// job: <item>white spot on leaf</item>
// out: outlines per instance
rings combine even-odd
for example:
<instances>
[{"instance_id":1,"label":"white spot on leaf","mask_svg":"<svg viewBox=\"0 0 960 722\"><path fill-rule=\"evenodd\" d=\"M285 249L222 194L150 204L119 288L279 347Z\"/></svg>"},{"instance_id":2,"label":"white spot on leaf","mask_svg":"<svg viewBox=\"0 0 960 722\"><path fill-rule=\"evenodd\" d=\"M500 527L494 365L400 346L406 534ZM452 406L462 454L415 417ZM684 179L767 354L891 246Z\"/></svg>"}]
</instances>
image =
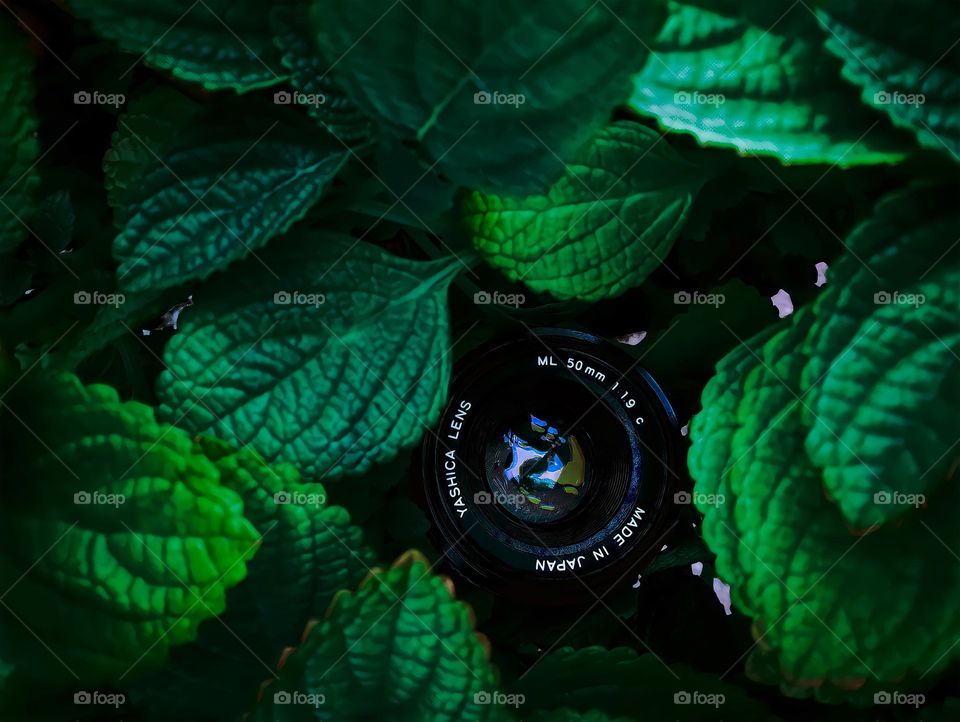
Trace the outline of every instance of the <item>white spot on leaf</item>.
<instances>
[{"instance_id":1,"label":"white spot on leaf","mask_svg":"<svg viewBox=\"0 0 960 722\"><path fill-rule=\"evenodd\" d=\"M777 308L778 312L779 318L783 318L793 313L794 309L793 303L789 293L782 289L780 289L777 293L772 296L771 299L773 306Z\"/></svg>"},{"instance_id":2,"label":"white spot on leaf","mask_svg":"<svg viewBox=\"0 0 960 722\"><path fill-rule=\"evenodd\" d=\"M728 616L732 614L732 605L730 595L730 586L722 581L718 578L713 578L713 590L717 598L723 606L726 615Z\"/></svg>"},{"instance_id":3,"label":"white spot on leaf","mask_svg":"<svg viewBox=\"0 0 960 722\"><path fill-rule=\"evenodd\" d=\"M826 262L818 262L815 266L817 273L817 279L815 283L816 287L822 287L827 281L826 272L829 267Z\"/></svg>"}]
</instances>

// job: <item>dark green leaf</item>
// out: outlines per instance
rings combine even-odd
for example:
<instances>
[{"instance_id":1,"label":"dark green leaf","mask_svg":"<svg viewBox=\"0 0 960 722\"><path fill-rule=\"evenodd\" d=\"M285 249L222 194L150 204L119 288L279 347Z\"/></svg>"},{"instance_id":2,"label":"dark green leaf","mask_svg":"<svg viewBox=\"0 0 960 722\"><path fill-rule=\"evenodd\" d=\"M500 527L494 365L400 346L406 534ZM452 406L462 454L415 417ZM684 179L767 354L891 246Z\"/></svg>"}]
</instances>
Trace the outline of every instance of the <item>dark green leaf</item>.
<instances>
[{"instance_id":1,"label":"dark green leaf","mask_svg":"<svg viewBox=\"0 0 960 722\"><path fill-rule=\"evenodd\" d=\"M946 153L960 163L960 56L954 51L960 32L960 16L955 5L947 0L915 0L907 6L898 0L826 0L817 15L826 31L826 47L843 61L843 76L861 89L863 102L890 117L894 124L914 133L922 146ZM931 21L922 23L904 23L903 11Z\"/></svg>"},{"instance_id":2,"label":"dark green leaf","mask_svg":"<svg viewBox=\"0 0 960 722\"><path fill-rule=\"evenodd\" d=\"M490 663L487 639L475 631L469 606L454 599L451 582L433 575L428 561L417 552L407 552L388 571L377 570L354 592L343 592L336 597L324 620L315 625L301 645L285 662L279 677L264 689L261 704L251 713L251 722L309 720L314 713L342 720L377 719L386 722L479 722L502 718L499 705L478 703L475 695L492 694L496 687L496 674ZM288 703L294 694L318 696L318 705Z\"/></svg>"},{"instance_id":3,"label":"dark green leaf","mask_svg":"<svg viewBox=\"0 0 960 722\"><path fill-rule=\"evenodd\" d=\"M422 263L392 256L373 246L348 237L295 234L257 260L252 259L196 294L196 306L165 350L168 369L158 380L158 395L162 401L161 414L189 430L251 445L269 461L285 460L293 463L305 474L318 479L365 471L371 464L391 458L401 448L415 443L436 417L445 398L450 369L446 295L450 279L462 267L456 259Z\"/></svg>"},{"instance_id":4,"label":"dark green leaf","mask_svg":"<svg viewBox=\"0 0 960 722\"><path fill-rule=\"evenodd\" d=\"M588 0L562 0L554 3L476 2L469 0L380 0L347 4L334 0L313 0L312 19L324 59L335 71L354 103L376 120L384 132L419 145L425 166L435 165L456 183L498 193L541 193L562 171L561 163L606 122L613 107L629 96L629 75L645 56L644 39L650 38L663 18L660 4L615 0L599 3Z\"/></svg>"},{"instance_id":5,"label":"dark green leaf","mask_svg":"<svg viewBox=\"0 0 960 722\"><path fill-rule=\"evenodd\" d=\"M555 650L538 661L515 686L515 691L526 695L524 710L568 707L585 712L597 710L612 716L626 716L632 719L703 721L723 719L773 720L763 704L752 699L742 690L710 674L697 673L684 665L668 665L652 654L638 654L632 649L624 647L609 649L594 646L577 650L567 647Z\"/></svg>"},{"instance_id":6,"label":"dark green leaf","mask_svg":"<svg viewBox=\"0 0 960 722\"><path fill-rule=\"evenodd\" d=\"M5 14L0 20L0 123L0 253L11 251L28 235L23 223L29 223L33 207L33 194L39 181L33 167L39 153L39 146L35 136L37 125L34 109L33 60L28 51L25 37L14 24L14 20Z\"/></svg>"},{"instance_id":7,"label":"dark green leaf","mask_svg":"<svg viewBox=\"0 0 960 722\"><path fill-rule=\"evenodd\" d=\"M347 158L344 149L334 138L311 127L303 117L290 109L263 104L226 105L206 112L185 101L171 102L162 116L150 112L158 103L156 98L144 102L144 111L131 110L131 123L122 117L105 165L116 210L115 221L121 230L114 243L120 288L133 292L155 291L204 277L255 251L302 217L319 198Z\"/></svg>"},{"instance_id":8,"label":"dark green leaf","mask_svg":"<svg viewBox=\"0 0 960 722\"><path fill-rule=\"evenodd\" d=\"M270 16L275 38L275 43L282 54L281 62L289 73L289 81L296 92L278 91L277 96L294 103L306 105L308 111L322 127L345 143L358 145L370 141L375 135L374 122L360 111L338 84L330 66L322 58L309 22L309 0L293 0L287 4L273 8Z\"/></svg>"},{"instance_id":9,"label":"dark green leaf","mask_svg":"<svg viewBox=\"0 0 960 722\"><path fill-rule=\"evenodd\" d=\"M77 15L90 21L97 32L116 41L122 49L139 57L131 61L131 67L141 60L156 68L169 71L176 77L201 84L208 89L231 88L241 92L278 83L284 80L278 54L273 44L267 16L267 6L252 0L169 0L147 3L136 0L71 0L70 7Z\"/></svg>"}]
</instances>

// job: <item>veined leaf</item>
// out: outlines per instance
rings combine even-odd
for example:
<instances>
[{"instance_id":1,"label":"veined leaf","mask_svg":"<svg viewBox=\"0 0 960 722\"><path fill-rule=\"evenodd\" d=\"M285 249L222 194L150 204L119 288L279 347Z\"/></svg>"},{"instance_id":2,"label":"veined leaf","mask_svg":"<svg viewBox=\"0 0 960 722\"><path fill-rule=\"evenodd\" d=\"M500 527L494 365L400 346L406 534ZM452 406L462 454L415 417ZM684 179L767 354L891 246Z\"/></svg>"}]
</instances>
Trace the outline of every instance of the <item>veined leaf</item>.
<instances>
[{"instance_id":1,"label":"veined leaf","mask_svg":"<svg viewBox=\"0 0 960 722\"><path fill-rule=\"evenodd\" d=\"M351 99L387 133L418 144L425 162L459 184L492 192L517 194L541 192L563 171L561 163L606 122L612 109L629 96L629 75L646 54L644 39L652 38L663 17L659 3L639 3L628 0L561 0L553 3L475 2L468 0L379 0L348 4L332 0L313 0L312 22L324 58L336 71Z\"/></svg>"},{"instance_id":2,"label":"veined leaf","mask_svg":"<svg viewBox=\"0 0 960 722\"><path fill-rule=\"evenodd\" d=\"M282 70L267 19L267 7L251 0L173 0L146 4L137 0L71 0L70 7L77 15L90 21L98 33L117 42L123 50L139 56L152 67L169 71L176 77L201 84L208 89L231 88L241 92L283 82Z\"/></svg>"},{"instance_id":3,"label":"veined leaf","mask_svg":"<svg viewBox=\"0 0 960 722\"><path fill-rule=\"evenodd\" d=\"M374 462L388 460L402 447L415 443L435 419L446 396L450 368L446 296L448 284L461 265L454 259L423 263L391 256L378 248L345 236L297 234L221 278L196 295L197 305L165 350L166 371L157 382L162 416L191 431L251 445L269 461L291 461L306 475L318 479L362 472Z\"/></svg>"},{"instance_id":4,"label":"veined leaf","mask_svg":"<svg viewBox=\"0 0 960 722\"><path fill-rule=\"evenodd\" d=\"M703 507L705 536L736 605L755 619L755 628L774 652L785 689L814 688L826 699L840 690L870 690L906 678L927 676L945 668L958 653L952 645L960 629L954 601L960 593L960 575L947 540L956 540L956 509L960 501L960 485L956 476L956 419L960 411L960 332L955 321L960 299L960 247L955 245L958 216L950 200L957 190L917 187L891 195L846 239L849 255L830 267L830 280L818 302L724 357L703 393L703 410L692 421L689 464L699 492L724 495L725 504Z\"/></svg>"},{"instance_id":5,"label":"veined leaf","mask_svg":"<svg viewBox=\"0 0 960 722\"><path fill-rule=\"evenodd\" d=\"M148 705L155 717L171 719L206 718L237 719L254 704L258 682L264 678L264 664L274 664L286 646L297 644L308 621L322 614L337 591L353 586L365 576L374 563L371 551L364 545L361 530L350 523L350 515L342 507L328 505L323 485L304 481L292 466L285 464L269 465L250 449L235 451L230 445L215 439L200 436L194 444L197 451L213 461L221 473L221 482L243 498L245 515L262 535L261 547L248 565L248 578L227 593L227 611L220 620L211 620L201 625L197 641L172 651L170 664L140 682L133 692L138 702Z\"/></svg>"},{"instance_id":6,"label":"veined leaf","mask_svg":"<svg viewBox=\"0 0 960 722\"><path fill-rule=\"evenodd\" d=\"M608 126L580 151L546 194L514 198L474 192L464 200L462 212L476 247L493 266L502 269L511 280L521 280L536 291L546 291L561 299L576 298L590 301L614 296L640 283L663 261L688 214L694 196L706 178L706 173L681 159L655 131L625 120Z\"/></svg>"},{"instance_id":7,"label":"veined leaf","mask_svg":"<svg viewBox=\"0 0 960 722\"><path fill-rule=\"evenodd\" d=\"M896 520L917 511L910 505L894 503L893 493L931 496L947 475L954 458L947 452L957 437L955 425L943 422L960 414L960 328L955 315L960 306L960 249L955 243L960 227L960 216L952 206L953 190L918 187L884 197L872 216L854 230L845 242L850 254L831 267L831 273L844 286L841 293L825 294L817 310L817 322L810 333L815 340L810 361L804 371L805 382L814 387L806 400L813 418L806 446L809 457L823 472L825 491L835 500L846 519L859 528ZM877 494L890 496L890 503L876 503Z\"/></svg>"},{"instance_id":8,"label":"veined leaf","mask_svg":"<svg viewBox=\"0 0 960 722\"><path fill-rule=\"evenodd\" d=\"M787 163L834 163L842 167L900 160L904 151L883 127L873 127L880 118L861 108L853 91L841 81L836 61L823 52L815 22L803 5L784 11L779 5L750 8L763 16L762 21L740 15L742 7L722 3L717 11L679 2L670 2L670 17L651 47L652 53L642 71L634 79L634 92L629 104L635 111L655 117L663 127L693 134L701 144L731 147L742 153L774 156Z\"/></svg>"},{"instance_id":9,"label":"veined leaf","mask_svg":"<svg viewBox=\"0 0 960 722\"><path fill-rule=\"evenodd\" d=\"M346 159L345 149L333 138L316 130L303 116L286 107L250 104L203 110L183 100L166 104L164 97L146 101L130 115L130 122L121 117L112 149L105 161L112 202L116 204L115 221L121 230L114 243L114 255L119 263L118 280L122 291L158 290L205 277L265 245L269 239L284 232L316 202ZM166 109L160 117L151 112L160 106Z\"/></svg>"},{"instance_id":10,"label":"veined leaf","mask_svg":"<svg viewBox=\"0 0 960 722\"><path fill-rule=\"evenodd\" d=\"M358 144L370 141L376 135L373 121L361 112L338 84L333 74L334 70L322 57L309 23L309 0L293 0L289 3L272 8L270 17L276 45L281 53L281 62L289 73L289 82L296 91L281 97L294 101L306 103L308 111L322 127L345 143Z\"/></svg>"},{"instance_id":11,"label":"veined leaf","mask_svg":"<svg viewBox=\"0 0 960 722\"><path fill-rule=\"evenodd\" d=\"M3 614L4 656L31 677L98 682L143 672L164 662L170 647L195 639L200 622L223 611L226 590L243 579L259 537L243 516L243 500L220 482L216 466L194 450L186 432L156 422L151 408L136 402L121 402L113 389L102 385L82 386L75 376L66 375L29 377L18 382L8 378L2 418L5 453L2 489L2 532L4 540L0 569L5 604L16 616ZM40 645L28 629L44 641Z\"/></svg>"},{"instance_id":12,"label":"veined leaf","mask_svg":"<svg viewBox=\"0 0 960 722\"><path fill-rule=\"evenodd\" d=\"M953 4L945 0L919 0L908 5L892 0L866 3L859 0L825 0L817 15L826 31L826 47L843 61L843 76L861 88L863 102L890 117L894 124L913 132L922 146L946 153L960 163L960 61L954 47L960 32L960 15ZM902 16L904 10L930 21L921 23L904 23Z\"/></svg>"},{"instance_id":13,"label":"veined leaf","mask_svg":"<svg viewBox=\"0 0 960 722\"><path fill-rule=\"evenodd\" d=\"M264 688L261 702L251 714L251 722L301 720L304 706L312 714L311 706L285 703L293 694L322 696L321 710L343 720L378 719L393 722L482 722L502 718L499 705L478 703L475 695L492 694L496 687L496 674L489 662L489 643L474 628L469 607L453 598L451 582L431 574L428 561L418 552L407 552L386 571L375 570L354 593L344 591L335 598L325 618L312 627L301 645L285 658L279 677Z\"/></svg>"},{"instance_id":14,"label":"veined leaf","mask_svg":"<svg viewBox=\"0 0 960 722\"><path fill-rule=\"evenodd\" d=\"M103 167L109 204L114 208L121 209L135 204L140 196L139 186L143 176L150 171L176 142L182 129L195 122L203 107L178 91L163 86L134 100L127 105L127 112L120 117L117 127L111 138L111 145L104 155Z\"/></svg>"}]
</instances>

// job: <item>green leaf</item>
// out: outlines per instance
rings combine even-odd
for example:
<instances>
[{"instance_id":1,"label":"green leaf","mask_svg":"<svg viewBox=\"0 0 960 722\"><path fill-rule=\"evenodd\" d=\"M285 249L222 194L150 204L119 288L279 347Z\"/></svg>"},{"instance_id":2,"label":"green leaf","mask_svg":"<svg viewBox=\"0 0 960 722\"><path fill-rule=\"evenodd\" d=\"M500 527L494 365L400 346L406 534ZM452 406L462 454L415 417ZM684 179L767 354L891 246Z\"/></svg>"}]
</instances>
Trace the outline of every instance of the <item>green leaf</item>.
<instances>
[{"instance_id":1,"label":"green leaf","mask_svg":"<svg viewBox=\"0 0 960 722\"><path fill-rule=\"evenodd\" d=\"M308 0L292 0L287 4L273 8L270 16L276 46L282 54L281 62L290 74L289 82L303 97L296 97L288 93L285 97L294 100L315 101L307 104L307 110L322 127L345 143L352 144L361 144L372 140L376 134L372 120L361 112L338 84L335 77L331 74L332 68L322 59L315 35L310 29Z\"/></svg>"},{"instance_id":2,"label":"green leaf","mask_svg":"<svg viewBox=\"0 0 960 722\"><path fill-rule=\"evenodd\" d=\"M140 193L139 186L143 175L151 170L176 142L181 129L194 123L204 108L176 90L165 87L160 87L129 102L126 113L120 116L116 129L111 138L111 146L105 153L103 167L109 205L114 208L122 208L136 203Z\"/></svg>"},{"instance_id":3,"label":"green leaf","mask_svg":"<svg viewBox=\"0 0 960 722\"><path fill-rule=\"evenodd\" d=\"M450 369L446 295L449 282L462 265L453 259L423 263L392 256L374 246L343 236L293 234L281 244L213 282L195 296L196 306L165 350L167 369L157 381L162 416L195 433L205 433L253 447L268 461L289 460L309 477L324 478L363 472L372 464L392 458L400 448L414 444L437 417L446 395Z\"/></svg>"},{"instance_id":4,"label":"green leaf","mask_svg":"<svg viewBox=\"0 0 960 722\"><path fill-rule=\"evenodd\" d=\"M34 110L33 60L28 51L26 40L8 16L0 20L0 140L0 230L0 254L12 251L28 235L23 223L29 223L34 201L33 196L40 179L32 169L40 151L36 137L37 121Z\"/></svg>"},{"instance_id":5,"label":"green leaf","mask_svg":"<svg viewBox=\"0 0 960 722\"><path fill-rule=\"evenodd\" d=\"M425 165L435 167L458 184L493 192L519 194L542 192L562 171L561 159L569 157L606 122L613 107L628 97L630 71L646 54L644 39L651 38L663 17L659 4L612 0L600 4L585 0L562 0L550 4L509 2L477 3L470 0L413 0L404 3L382 0L347 5L337 0L313 0L311 20L327 65L334 65L345 91L362 111L374 118L385 133L418 145Z\"/></svg>"},{"instance_id":6,"label":"green leaf","mask_svg":"<svg viewBox=\"0 0 960 722\"><path fill-rule=\"evenodd\" d=\"M72 0L70 6L74 13L90 22L98 33L117 42L122 50L139 56L130 66L142 60L154 68L170 71L175 77L198 83L210 90L230 88L242 92L283 82L282 70L267 19L267 8L252 0L171 0L146 4L137 0Z\"/></svg>"},{"instance_id":7,"label":"green leaf","mask_svg":"<svg viewBox=\"0 0 960 722\"><path fill-rule=\"evenodd\" d=\"M779 3L749 5L749 10L723 2L709 2L711 9L670 1L670 17L651 46L652 53L642 71L634 79L634 91L628 105L636 111L656 118L663 127L692 134L701 144L735 148L741 153L773 156L787 163L832 163L841 167L898 161L904 151L882 127L871 127L881 119L860 108L853 91L840 80L836 61L823 52L815 22L803 4L783 11Z\"/></svg>"},{"instance_id":8,"label":"green leaf","mask_svg":"<svg viewBox=\"0 0 960 722\"><path fill-rule=\"evenodd\" d=\"M716 720L720 714L726 719L773 720L763 704L750 698L745 691L723 681L715 675L696 672L685 665L668 665L652 654L640 654L628 647L607 648L592 646L580 649L560 648L539 659L510 690L525 695L524 711L549 709L557 706L579 710L584 717L569 716L570 722L606 719L600 713L614 717L659 720L675 719L690 720Z\"/></svg>"},{"instance_id":9,"label":"green leaf","mask_svg":"<svg viewBox=\"0 0 960 722\"><path fill-rule=\"evenodd\" d=\"M246 564L258 544L258 535L243 517L243 503L236 493L220 484L216 466L194 450L186 432L156 422L151 408L136 402L121 402L113 388L101 385L84 386L72 375L41 376L35 374L21 380L7 379L2 420L5 453L0 511L4 553L0 559L0 582L5 590L4 605L13 612L0 617L5 644L4 655L21 671L37 678L98 682L142 672L165 662L169 648L195 639L200 622L224 611L225 591L245 578Z\"/></svg>"},{"instance_id":10,"label":"green leaf","mask_svg":"<svg viewBox=\"0 0 960 722\"><path fill-rule=\"evenodd\" d=\"M489 663L489 645L485 637L475 631L470 608L453 597L452 582L433 575L428 560L416 551L404 554L387 571L375 570L356 591L337 594L325 618L312 628L301 645L284 661L279 678L264 688L261 703L250 715L251 722L311 719L315 711L312 705L284 703L285 695L322 695L323 701L316 711L340 720L376 719L391 722L467 722L497 719L501 712L497 705L475 703L475 695L496 690L496 673Z\"/></svg>"},{"instance_id":11,"label":"green leaf","mask_svg":"<svg viewBox=\"0 0 960 722\"><path fill-rule=\"evenodd\" d=\"M822 299L813 333L812 359L805 370L805 383L815 385L807 401L813 419L806 445L811 461L823 470L824 490L834 498L845 518L859 528L894 520L916 510L906 504L876 503L875 494L931 494L948 474L953 458L948 452L956 438L955 425L943 422L960 414L960 326L956 321L956 309L960 307L960 249L955 248L960 217L953 208L951 192L922 187L887 196L876 208L874 215L854 230L845 243L851 254L829 270L844 286L843 294L830 294Z\"/></svg>"},{"instance_id":12,"label":"green leaf","mask_svg":"<svg viewBox=\"0 0 960 722\"><path fill-rule=\"evenodd\" d=\"M590 301L611 297L639 284L664 260L687 216L695 194L706 179L706 173L681 159L656 132L627 120L609 125L578 153L546 194L516 198L473 192L463 202L462 213L475 246L493 266L502 269L511 280L521 280L537 292L548 292L561 299L575 298Z\"/></svg>"},{"instance_id":13,"label":"green leaf","mask_svg":"<svg viewBox=\"0 0 960 722\"><path fill-rule=\"evenodd\" d=\"M116 206L115 222L121 230L114 243L120 288L127 291L155 291L207 276L258 249L302 217L319 198L347 158L344 148L331 136L317 132L305 118L290 109L263 104L225 105L203 111L182 100L170 103L159 117L151 113L165 98L153 98L131 113L130 123L123 117L105 162L112 202Z\"/></svg>"},{"instance_id":14,"label":"green leaf","mask_svg":"<svg viewBox=\"0 0 960 722\"><path fill-rule=\"evenodd\" d=\"M325 488L319 483L305 482L290 464L268 465L249 448L237 452L225 442L200 436L195 443L196 450L215 462L221 474L221 482L242 496L245 514L263 538L256 556L249 562L247 579L227 593L227 614L202 624L197 641L173 651L170 664L139 684L134 693L138 700L148 705L157 716L172 719L210 717L235 719L252 706L258 682L264 678L264 666L276 661L285 647L298 642L309 620L322 614L337 591L360 581L374 563L371 551L364 545L361 530L350 523L350 516L343 507L327 505Z\"/></svg>"},{"instance_id":15,"label":"green leaf","mask_svg":"<svg viewBox=\"0 0 960 722\"><path fill-rule=\"evenodd\" d=\"M724 504L702 505L704 538L717 556L717 572L730 584L734 606L755 618L756 631L777 654L784 687L821 687L817 696L829 697L833 691L933 674L958 657L953 643L960 629L954 601L960 592L960 574L950 547L956 545L955 511L960 501L960 485L956 476L955 420L960 412L960 331L955 322L960 296L960 251L956 246L957 213L949 201L957 190L917 187L888 197L845 241L850 255L833 265L819 300L725 356L703 393L703 408L691 425L690 469L699 492L724 496ZM909 305L910 294L925 296L921 304Z\"/></svg>"},{"instance_id":16,"label":"green leaf","mask_svg":"<svg viewBox=\"0 0 960 722\"><path fill-rule=\"evenodd\" d=\"M230 445L216 439L199 437L196 443L197 451L216 463L223 484L238 493L243 498L245 515L264 538L259 550L249 567L249 577L231 596L233 612L239 607L249 608L259 617L260 633L280 652L282 646L296 642L309 617L324 612L335 592L358 581L373 562L372 552L363 546L361 530L350 524L350 514L341 506L327 506L326 491L320 483L304 481L292 464L269 465L250 448L236 452ZM234 598L246 595L242 604Z\"/></svg>"},{"instance_id":17,"label":"green leaf","mask_svg":"<svg viewBox=\"0 0 960 722\"><path fill-rule=\"evenodd\" d=\"M946 0L920 0L910 3L909 9L896 0L865 3L860 0L826 0L816 14L827 33L826 47L843 61L843 76L861 89L863 102L889 116L895 125L911 131L922 146L946 153L960 163L960 61L953 49L960 32L960 18L954 5ZM931 22L905 23L901 13L905 10Z\"/></svg>"}]
</instances>

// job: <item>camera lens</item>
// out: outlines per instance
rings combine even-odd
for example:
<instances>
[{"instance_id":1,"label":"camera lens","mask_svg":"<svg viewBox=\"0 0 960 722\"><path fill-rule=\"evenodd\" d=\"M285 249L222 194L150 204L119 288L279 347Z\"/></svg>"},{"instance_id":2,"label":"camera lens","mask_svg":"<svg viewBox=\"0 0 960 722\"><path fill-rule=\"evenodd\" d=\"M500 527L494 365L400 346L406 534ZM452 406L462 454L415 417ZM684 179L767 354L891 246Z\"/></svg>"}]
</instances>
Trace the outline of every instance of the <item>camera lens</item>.
<instances>
[{"instance_id":1,"label":"camera lens","mask_svg":"<svg viewBox=\"0 0 960 722\"><path fill-rule=\"evenodd\" d=\"M441 546L457 571L477 585L508 594L559 602L590 596L590 589L626 578L652 559L667 522L678 475L679 429L674 411L656 381L618 348L586 333L555 329L542 329L477 348L457 364L448 403L436 429L424 442L421 459L427 504Z\"/></svg>"}]
</instances>

